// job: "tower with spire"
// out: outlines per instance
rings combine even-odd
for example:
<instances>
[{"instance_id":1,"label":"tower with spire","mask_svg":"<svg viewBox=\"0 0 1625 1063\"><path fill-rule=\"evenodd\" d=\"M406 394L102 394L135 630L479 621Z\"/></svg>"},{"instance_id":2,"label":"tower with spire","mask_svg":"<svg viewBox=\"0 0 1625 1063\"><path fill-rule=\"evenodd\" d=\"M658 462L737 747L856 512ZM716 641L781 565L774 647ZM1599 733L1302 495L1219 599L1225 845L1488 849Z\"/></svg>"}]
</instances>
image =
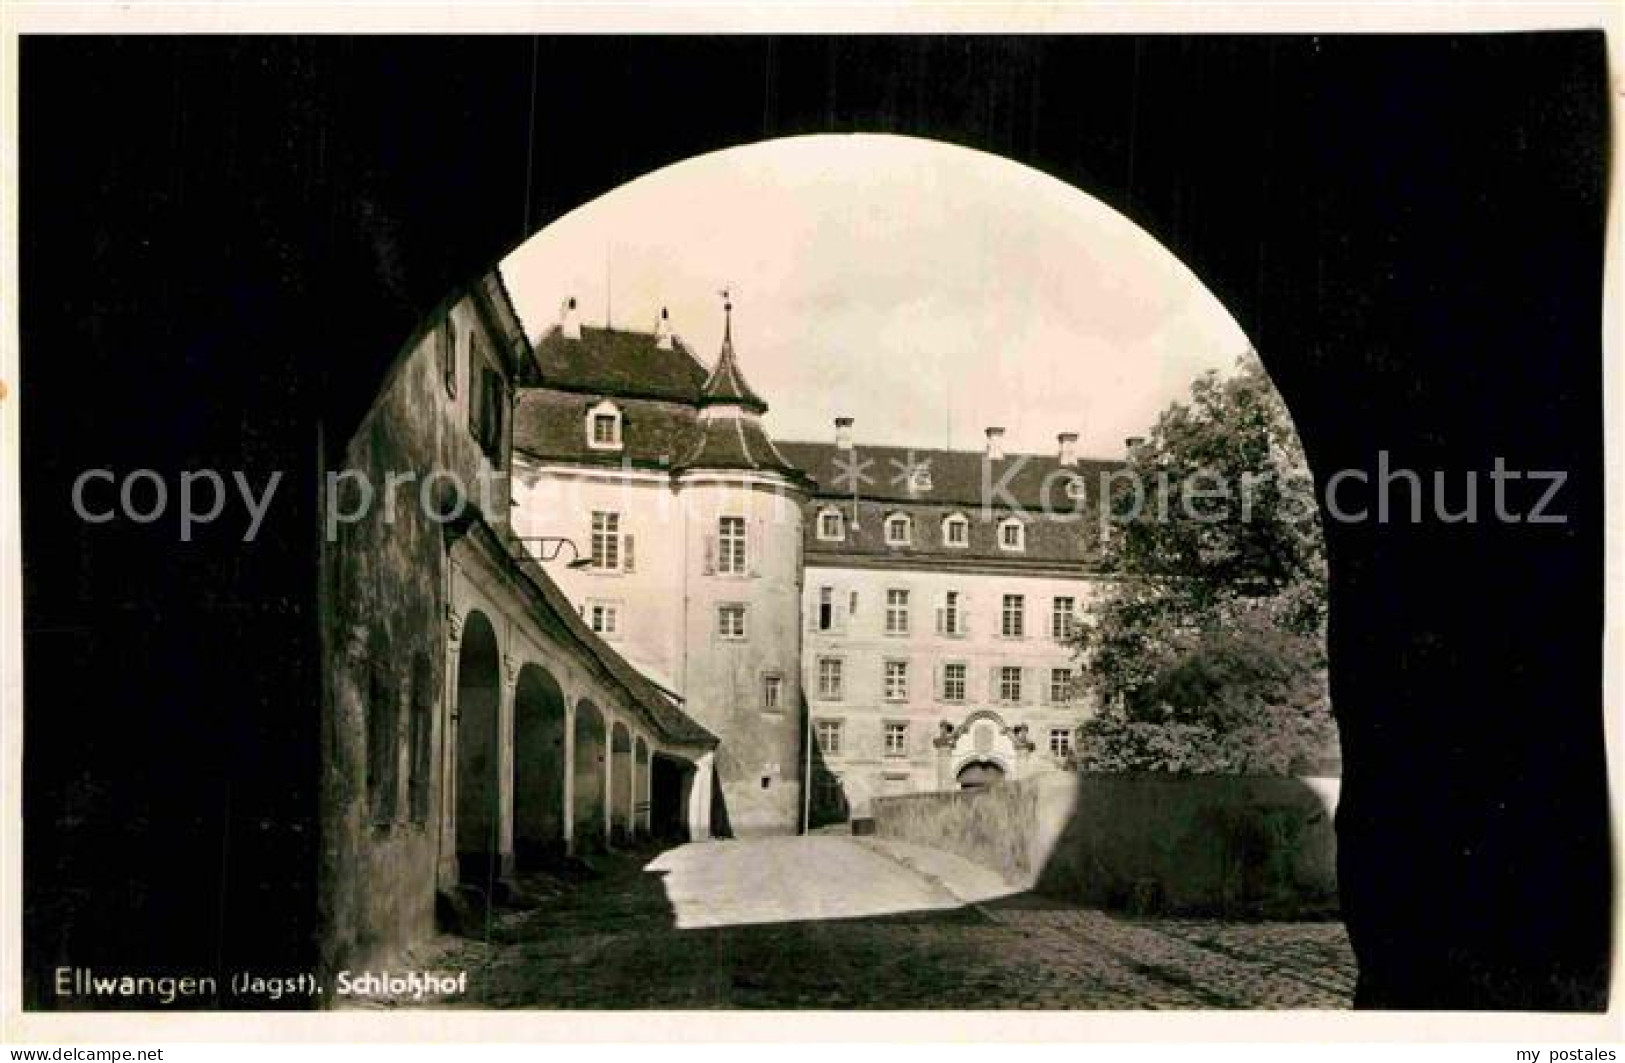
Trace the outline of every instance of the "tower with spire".
<instances>
[{"instance_id":1,"label":"tower with spire","mask_svg":"<svg viewBox=\"0 0 1625 1063\"><path fill-rule=\"evenodd\" d=\"M721 740L709 777L694 779L694 802L710 801L715 831L743 835L793 832L801 824L804 704L801 686L801 550L809 480L781 452L763 424L769 406L747 381L733 331L733 299L723 292L724 329L720 349L709 365L690 350L663 309L650 333L591 327L566 310L559 324L534 341L536 357L515 415L515 526L523 536L569 538L588 562L576 569L556 564L548 570L591 623L603 625L621 653Z\"/></svg>"},{"instance_id":2,"label":"tower with spire","mask_svg":"<svg viewBox=\"0 0 1625 1063\"><path fill-rule=\"evenodd\" d=\"M800 603L802 522L806 499L805 476L781 454L761 422L768 405L747 383L734 345L731 298L724 292L724 332L719 355L698 394L696 435L673 469L689 542L697 545L690 555L686 615L685 692L688 710L721 738L715 770L731 832L740 836L794 831L801 815L802 720Z\"/></svg>"}]
</instances>

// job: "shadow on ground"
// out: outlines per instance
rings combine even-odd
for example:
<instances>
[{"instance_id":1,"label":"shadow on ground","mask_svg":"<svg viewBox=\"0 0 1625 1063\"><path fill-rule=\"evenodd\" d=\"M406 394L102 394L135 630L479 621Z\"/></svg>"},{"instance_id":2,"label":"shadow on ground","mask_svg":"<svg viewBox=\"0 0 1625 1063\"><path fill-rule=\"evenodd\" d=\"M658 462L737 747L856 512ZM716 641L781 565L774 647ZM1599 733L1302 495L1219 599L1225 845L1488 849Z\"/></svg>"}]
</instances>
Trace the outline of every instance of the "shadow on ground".
<instances>
[{"instance_id":1,"label":"shadow on ground","mask_svg":"<svg viewBox=\"0 0 1625 1063\"><path fill-rule=\"evenodd\" d=\"M431 964L437 969L469 970L468 996L432 1002L451 1007L600 1009L1335 1008L1348 1006L1354 971L1346 940L1337 924L1234 924L1128 921L1027 893L979 905L850 918L808 919L680 930L660 872L646 871L658 849L595 856L575 883L541 875L518 883L535 908L501 908L491 922L490 937L448 939Z\"/></svg>"}]
</instances>

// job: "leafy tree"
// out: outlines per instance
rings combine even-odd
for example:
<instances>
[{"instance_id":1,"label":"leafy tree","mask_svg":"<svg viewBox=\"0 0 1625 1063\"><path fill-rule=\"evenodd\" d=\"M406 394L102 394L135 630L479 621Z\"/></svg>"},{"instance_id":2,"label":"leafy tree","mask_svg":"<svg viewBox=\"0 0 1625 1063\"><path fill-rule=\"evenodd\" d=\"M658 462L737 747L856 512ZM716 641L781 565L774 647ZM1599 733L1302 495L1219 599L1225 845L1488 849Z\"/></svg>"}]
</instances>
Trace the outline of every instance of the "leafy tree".
<instances>
[{"instance_id":1,"label":"leafy tree","mask_svg":"<svg viewBox=\"0 0 1625 1063\"><path fill-rule=\"evenodd\" d=\"M1116 578L1092 604L1077 637L1086 673L1101 694L1102 709L1081 731L1077 761L1086 770L1289 773L1309 770L1335 755L1336 737L1326 696L1324 642L1326 591L1324 548L1307 467L1286 409L1255 355L1247 354L1230 375L1206 374L1193 385L1189 400L1167 408L1110 487L1103 564Z\"/></svg>"}]
</instances>

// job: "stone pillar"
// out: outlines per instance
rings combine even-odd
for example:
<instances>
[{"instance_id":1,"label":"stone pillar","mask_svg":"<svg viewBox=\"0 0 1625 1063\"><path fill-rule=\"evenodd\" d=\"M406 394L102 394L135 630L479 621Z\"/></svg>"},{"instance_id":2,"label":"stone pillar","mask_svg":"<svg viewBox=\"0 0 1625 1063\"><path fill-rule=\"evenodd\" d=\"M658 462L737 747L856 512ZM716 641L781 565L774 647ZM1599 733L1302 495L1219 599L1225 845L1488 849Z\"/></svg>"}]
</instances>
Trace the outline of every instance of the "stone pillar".
<instances>
[{"instance_id":1,"label":"stone pillar","mask_svg":"<svg viewBox=\"0 0 1625 1063\"><path fill-rule=\"evenodd\" d=\"M1030 773L1030 764L1035 746L1029 735L1029 726L1022 722L1011 729L1010 737L1016 753L1014 779L1026 778Z\"/></svg>"},{"instance_id":2,"label":"stone pillar","mask_svg":"<svg viewBox=\"0 0 1625 1063\"><path fill-rule=\"evenodd\" d=\"M950 723L945 721L940 724L938 735L933 739L937 778L937 790L948 791L956 788L952 773L952 762L953 750L957 737L956 728Z\"/></svg>"},{"instance_id":3,"label":"stone pillar","mask_svg":"<svg viewBox=\"0 0 1625 1063\"><path fill-rule=\"evenodd\" d=\"M575 807L575 695L566 691L564 709L563 784L562 834L566 853L576 854Z\"/></svg>"},{"instance_id":4,"label":"stone pillar","mask_svg":"<svg viewBox=\"0 0 1625 1063\"><path fill-rule=\"evenodd\" d=\"M599 828L601 832L606 849L613 848L614 839L613 835L614 753L615 717L606 710L603 711L604 733L602 749L603 753L603 821Z\"/></svg>"},{"instance_id":5,"label":"stone pillar","mask_svg":"<svg viewBox=\"0 0 1625 1063\"><path fill-rule=\"evenodd\" d=\"M512 875L515 867L514 844L514 755L515 701L520 662L514 657L504 654L502 658L501 687L498 707L496 760L498 773L497 786L498 799L497 834L499 861L498 874L504 877Z\"/></svg>"},{"instance_id":6,"label":"stone pillar","mask_svg":"<svg viewBox=\"0 0 1625 1063\"><path fill-rule=\"evenodd\" d=\"M440 776L438 816L439 830L437 852L437 881L439 886L447 888L455 886L461 880L457 857L455 812L457 800L457 708L456 703L462 617L449 602L446 607L446 664L441 709L437 723L440 737L439 754L439 772Z\"/></svg>"}]
</instances>

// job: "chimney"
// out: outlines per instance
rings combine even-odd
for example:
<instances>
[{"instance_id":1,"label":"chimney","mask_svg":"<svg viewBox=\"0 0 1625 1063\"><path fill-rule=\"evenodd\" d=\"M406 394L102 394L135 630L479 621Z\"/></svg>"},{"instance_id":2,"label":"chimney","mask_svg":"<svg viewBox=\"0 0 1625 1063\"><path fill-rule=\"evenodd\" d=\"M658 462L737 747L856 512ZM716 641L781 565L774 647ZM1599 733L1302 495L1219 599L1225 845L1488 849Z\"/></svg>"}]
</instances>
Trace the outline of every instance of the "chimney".
<instances>
[{"instance_id":1,"label":"chimney","mask_svg":"<svg viewBox=\"0 0 1625 1063\"><path fill-rule=\"evenodd\" d=\"M569 340L581 340L581 325L576 300L573 296L568 298L562 315L560 329L562 337Z\"/></svg>"},{"instance_id":2,"label":"chimney","mask_svg":"<svg viewBox=\"0 0 1625 1063\"><path fill-rule=\"evenodd\" d=\"M1125 447L1127 451L1131 453L1145 443L1145 438L1141 436L1130 436L1125 439Z\"/></svg>"},{"instance_id":3,"label":"chimney","mask_svg":"<svg viewBox=\"0 0 1625 1063\"><path fill-rule=\"evenodd\" d=\"M999 460L1003 458L1003 437L1005 428L996 426L985 428L986 439L987 437L986 455L989 460Z\"/></svg>"},{"instance_id":4,"label":"chimney","mask_svg":"<svg viewBox=\"0 0 1625 1063\"><path fill-rule=\"evenodd\" d=\"M674 340L667 308L662 307L655 331L656 347L662 350L673 350Z\"/></svg>"},{"instance_id":5,"label":"chimney","mask_svg":"<svg viewBox=\"0 0 1625 1063\"><path fill-rule=\"evenodd\" d=\"M1076 465L1078 460L1077 451L1078 432L1063 432L1058 434L1058 460L1060 464L1068 466Z\"/></svg>"},{"instance_id":6,"label":"chimney","mask_svg":"<svg viewBox=\"0 0 1625 1063\"><path fill-rule=\"evenodd\" d=\"M841 416L834 419L836 434L836 446L841 449L850 450L853 446L852 434L853 418L849 416Z\"/></svg>"}]
</instances>

